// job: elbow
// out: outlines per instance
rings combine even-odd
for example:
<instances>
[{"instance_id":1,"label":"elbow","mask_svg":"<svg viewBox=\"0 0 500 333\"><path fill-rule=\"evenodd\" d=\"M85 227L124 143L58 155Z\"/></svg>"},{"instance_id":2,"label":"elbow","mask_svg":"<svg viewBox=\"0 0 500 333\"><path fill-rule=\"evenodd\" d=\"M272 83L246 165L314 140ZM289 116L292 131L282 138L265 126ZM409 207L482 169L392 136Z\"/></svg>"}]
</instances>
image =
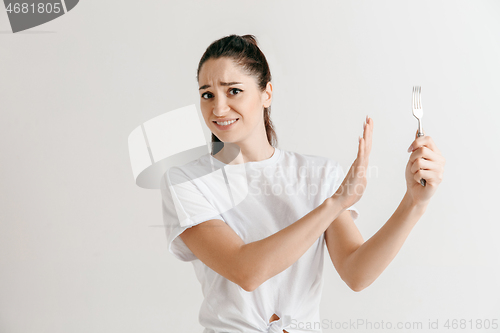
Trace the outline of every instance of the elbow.
<instances>
[{"instance_id":1,"label":"elbow","mask_svg":"<svg viewBox=\"0 0 500 333\"><path fill-rule=\"evenodd\" d=\"M258 288L266 279L265 276L266 269L262 266L262 262L258 260L255 263L255 260L245 260L240 257L238 261L239 265L235 265L235 272L235 281L244 291L251 292Z\"/></svg>"},{"instance_id":2,"label":"elbow","mask_svg":"<svg viewBox=\"0 0 500 333\"><path fill-rule=\"evenodd\" d=\"M252 292L253 291L259 287L261 283L258 283L255 278L254 276L244 276L240 278L239 281L238 285L244 290L248 292Z\"/></svg>"},{"instance_id":3,"label":"elbow","mask_svg":"<svg viewBox=\"0 0 500 333\"><path fill-rule=\"evenodd\" d=\"M344 281L350 289L354 291L355 292L359 292L365 289L366 287L366 285L360 281L355 279L349 279L345 278Z\"/></svg>"},{"instance_id":4,"label":"elbow","mask_svg":"<svg viewBox=\"0 0 500 333\"><path fill-rule=\"evenodd\" d=\"M355 292L359 292L363 290L371 284L362 274L349 274L349 272L344 271L341 277L348 287Z\"/></svg>"},{"instance_id":5,"label":"elbow","mask_svg":"<svg viewBox=\"0 0 500 333\"><path fill-rule=\"evenodd\" d=\"M250 268L248 271L244 270L240 270L240 273L237 284L244 290L248 292L251 292L258 288L262 283L260 277L259 270Z\"/></svg>"},{"instance_id":6,"label":"elbow","mask_svg":"<svg viewBox=\"0 0 500 333\"><path fill-rule=\"evenodd\" d=\"M354 291L355 292L359 292L365 289L369 286L369 284L357 282L358 281L350 281L350 283L347 283L350 289Z\"/></svg>"},{"instance_id":7,"label":"elbow","mask_svg":"<svg viewBox=\"0 0 500 333\"><path fill-rule=\"evenodd\" d=\"M365 289L364 287L356 286L350 286L351 290L353 290L355 292L359 292Z\"/></svg>"},{"instance_id":8,"label":"elbow","mask_svg":"<svg viewBox=\"0 0 500 333\"><path fill-rule=\"evenodd\" d=\"M256 288L255 286L250 284L244 283L239 283L238 285L244 290L247 292L251 292L255 290Z\"/></svg>"}]
</instances>

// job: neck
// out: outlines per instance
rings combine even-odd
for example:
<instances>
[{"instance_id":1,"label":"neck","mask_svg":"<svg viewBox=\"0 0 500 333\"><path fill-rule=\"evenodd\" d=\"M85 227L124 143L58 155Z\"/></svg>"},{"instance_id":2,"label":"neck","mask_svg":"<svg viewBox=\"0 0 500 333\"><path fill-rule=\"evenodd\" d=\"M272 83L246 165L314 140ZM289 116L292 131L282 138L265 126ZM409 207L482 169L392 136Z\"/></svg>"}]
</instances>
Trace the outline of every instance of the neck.
<instances>
[{"instance_id":1,"label":"neck","mask_svg":"<svg viewBox=\"0 0 500 333\"><path fill-rule=\"evenodd\" d=\"M250 162L256 162L265 160L271 158L275 152L275 148L268 143L264 146L257 149L254 147L251 148L244 145L235 144L231 143L224 143L223 149L213 156L215 158L221 161L226 164L238 164Z\"/></svg>"}]
</instances>

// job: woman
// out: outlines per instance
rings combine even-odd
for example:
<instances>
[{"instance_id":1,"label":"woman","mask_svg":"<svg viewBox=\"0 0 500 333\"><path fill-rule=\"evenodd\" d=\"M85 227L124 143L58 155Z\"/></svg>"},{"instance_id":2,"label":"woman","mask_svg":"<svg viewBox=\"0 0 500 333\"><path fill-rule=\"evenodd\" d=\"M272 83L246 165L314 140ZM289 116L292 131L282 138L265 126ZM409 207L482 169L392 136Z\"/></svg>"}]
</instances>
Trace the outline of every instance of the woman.
<instances>
[{"instance_id":1,"label":"woman","mask_svg":"<svg viewBox=\"0 0 500 333\"><path fill-rule=\"evenodd\" d=\"M199 316L200 324L205 327L204 333L223 332L321 332L319 310L322 285L323 253L326 245L333 264L341 277L352 290L361 291L372 283L395 257L412 228L422 215L442 179L445 160L429 136L417 137L410 147L411 153L406 169L407 192L394 214L376 234L365 243L354 222L360 213L353 205L360 200L366 186L366 172L372 142L373 120L367 117L362 136L359 140L357 157L346 176L338 162L332 159L277 149L276 136L270 117L272 94L271 76L267 62L253 35L231 35L213 42L200 60L197 73L201 110L206 124L212 133L213 152L178 168L172 168L164 175L162 188L164 217L170 252L182 261L192 261L205 297ZM243 171L245 177L238 177L234 170ZM420 183L421 177L428 181L424 188Z\"/></svg>"}]
</instances>

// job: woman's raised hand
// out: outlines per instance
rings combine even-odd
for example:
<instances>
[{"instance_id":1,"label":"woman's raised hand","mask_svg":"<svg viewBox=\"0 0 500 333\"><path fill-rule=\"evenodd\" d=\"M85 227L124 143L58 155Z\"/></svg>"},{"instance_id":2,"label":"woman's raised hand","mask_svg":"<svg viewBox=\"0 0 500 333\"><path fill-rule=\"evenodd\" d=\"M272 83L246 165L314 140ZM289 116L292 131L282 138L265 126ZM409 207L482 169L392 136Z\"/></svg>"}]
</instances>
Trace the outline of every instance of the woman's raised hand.
<instances>
[{"instance_id":1,"label":"woman's raised hand","mask_svg":"<svg viewBox=\"0 0 500 333\"><path fill-rule=\"evenodd\" d=\"M366 188L367 183L366 176L369 160L369 155L371 151L373 127L373 120L367 116L364 126L363 135L359 140L358 153L356 158L342 183L332 198L336 198L344 209L348 208L360 200Z\"/></svg>"}]
</instances>

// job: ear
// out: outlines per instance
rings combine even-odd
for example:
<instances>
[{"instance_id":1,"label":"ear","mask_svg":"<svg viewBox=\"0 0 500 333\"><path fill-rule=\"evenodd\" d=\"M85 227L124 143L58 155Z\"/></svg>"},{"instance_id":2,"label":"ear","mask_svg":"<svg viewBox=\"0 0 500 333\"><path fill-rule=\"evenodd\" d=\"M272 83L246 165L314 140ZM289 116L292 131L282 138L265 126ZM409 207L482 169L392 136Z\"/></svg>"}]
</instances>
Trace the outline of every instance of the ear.
<instances>
[{"instance_id":1,"label":"ear","mask_svg":"<svg viewBox=\"0 0 500 333\"><path fill-rule=\"evenodd\" d=\"M262 94L263 101L263 106L266 108L270 106L272 101L272 90L273 88L271 82L268 82L266 88L266 89Z\"/></svg>"}]
</instances>

